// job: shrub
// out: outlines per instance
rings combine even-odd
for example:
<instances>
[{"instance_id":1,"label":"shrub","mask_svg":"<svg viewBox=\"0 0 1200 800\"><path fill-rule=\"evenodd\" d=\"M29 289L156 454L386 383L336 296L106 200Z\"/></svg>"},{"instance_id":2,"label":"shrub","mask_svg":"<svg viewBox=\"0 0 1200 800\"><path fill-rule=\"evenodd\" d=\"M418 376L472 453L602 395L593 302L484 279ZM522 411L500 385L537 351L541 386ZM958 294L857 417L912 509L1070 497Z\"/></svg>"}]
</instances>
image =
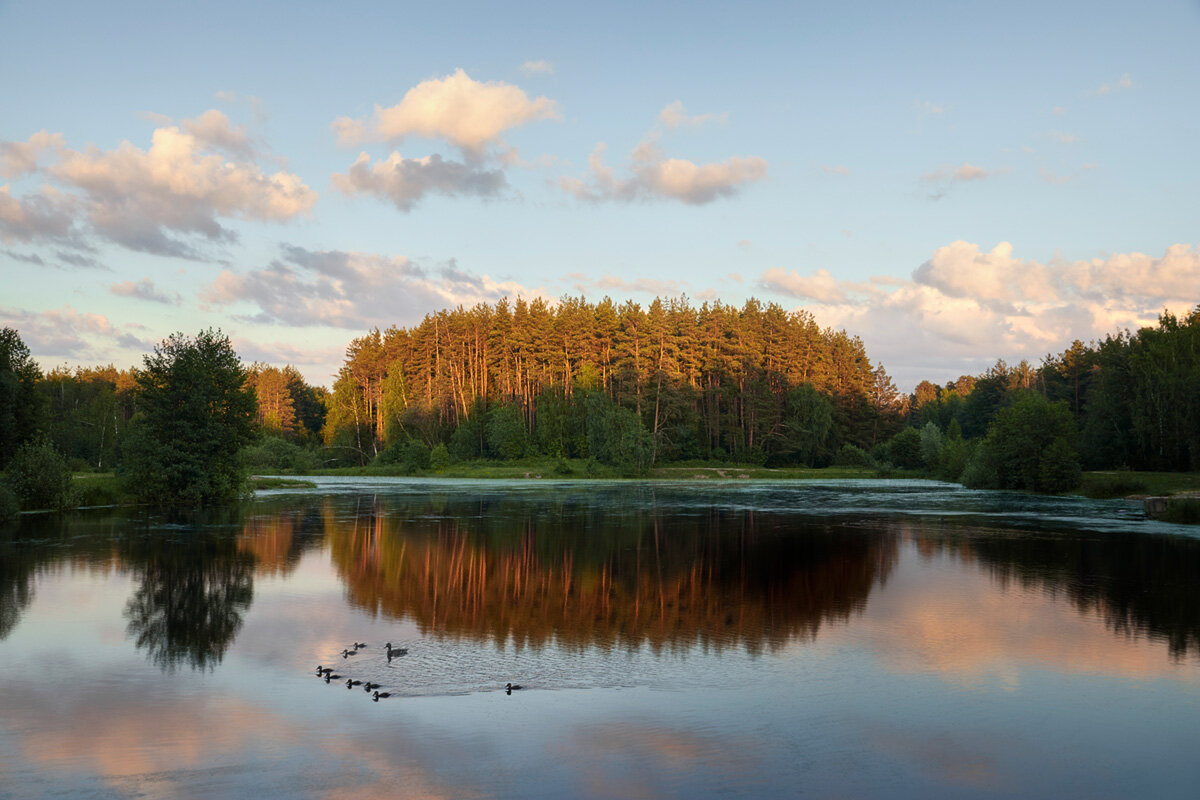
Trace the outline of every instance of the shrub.
<instances>
[{"instance_id":1,"label":"shrub","mask_svg":"<svg viewBox=\"0 0 1200 800\"><path fill-rule=\"evenodd\" d=\"M1108 476L1104 476L1088 484L1085 488L1085 494L1089 497L1097 499L1123 498L1133 494L1146 493L1149 489L1147 482L1127 473Z\"/></svg>"},{"instance_id":2,"label":"shrub","mask_svg":"<svg viewBox=\"0 0 1200 800\"><path fill-rule=\"evenodd\" d=\"M74 505L76 500L72 485L72 475L64 458L46 441L25 443L18 449L9 463L8 482L21 507L27 510L61 510Z\"/></svg>"},{"instance_id":3,"label":"shrub","mask_svg":"<svg viewBox=\"0 0 1200 800\"><path fill-rule=\"evenodd\" d=\"M833 461L833 465L838 466L854 466L871 467L876 465L875 459L871 455L861 448L855 445L847 443L842 446L838 451Z\"/></svg>"},{"instance_id":4,"label":"shrub","mask_svg":"<svg viewBox=\"0 0 1200 800\"><path fill-rule=\"evenodd\" d=\"M890 440L888 444L888 459L902 469L919 469L923 466L921 434L914 428L907 427Z\"/></svg>"},{"instance_id":5,"label":"shrub","mask_svg":"<svg viewBox=\"0 0 1200 800\"><path fill-rule=\"evenodd\" d=\"M287 472L300 473L309 472L318 467L318 459L313 453L293 443L275 436L265 436L259 443L243 449L239 454L242 462L248 470L255 472Z\"/></svg>"},{"instance_id":6,"label":"shrub","mask_svg":"<svg viewBox=\"0 0 1200 800\"><path fill-rule=\"evenodd\" d=\"M1200 498L1193 498L1189 497L1179 498L1172 497L1168 499L1166 509L1161 518L1164 521L1179 524L1200 524Z\"/></svg>"},{"instance_id":7,"label":"shrub","mask_svg":"<svg viewBox=\"0 0 1200 800\"><path fill-rule=\"evenodd\" d=\"M445 444L439 443L431 450L429 458L429 467L436 472L443 472L450 463L450 457L448 449Z\"/></svg>"},{"instance_id":8,"label":"shrub","mask_svg":"<svg viewBox=\"0 0 1200 800\"><path fill-rule=\"evenodd\" d=\"M564 476L573 474L574 471L570 464L561 455L556 460L554 468L555 474Z\"/></svg>"},{"instance_id":9,"label":"shrub","mask_svg":"<svg viewBox=\"0 0 1200 800\"><path fill-rule=\"evenodd\" d=\"M944 446L945 440L940 428L933 422L928 422L920 431L920 451L922 460L925 467L932 471L938 467Z\"/></svg>"},{"instance_id":10,"label":"shrub","mask_svg":"<svg viewBox=\"0 0 1200 800\"><path fill-rule=\"evenodd\" d=\"M947 437L944 441L937 466L934 472L935 476L941 480L952 482L959 481L973 453L973 449L970 442L959 437Z\"/></svg>"},{"instance_id":11,"label":"shrub","mask_svg":"<svg viewBox=\"0 0 1200 800\"><path fill-rule=\"evenodd\" d=\"M13 520L18 516L20 509L20 505L18 499L11 489L4 483L0 481L0 524Z\"/></svg>"}]
</instances>

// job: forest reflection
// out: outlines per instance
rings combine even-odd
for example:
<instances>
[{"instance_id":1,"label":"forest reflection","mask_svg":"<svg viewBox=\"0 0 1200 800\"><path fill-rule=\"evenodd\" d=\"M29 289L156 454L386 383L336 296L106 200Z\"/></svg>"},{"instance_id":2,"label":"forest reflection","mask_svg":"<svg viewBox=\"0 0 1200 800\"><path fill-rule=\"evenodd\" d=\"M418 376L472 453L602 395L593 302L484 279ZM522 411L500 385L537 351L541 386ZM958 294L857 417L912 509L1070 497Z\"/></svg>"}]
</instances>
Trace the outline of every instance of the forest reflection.
<instances>
[{"instance_id":1,"label":"forest reflection","mask_svg":"<svg viewBox=\"0 0 1200 800\"><path fill-rule=\"evenodd\" d=\"M617 514L592 505L563 503L533 508L500 502L440 500L437 513L376 502L339 516L328 506L325 528L334 563L344 579L352 602L370 611L415 620L423 633L511 641L525 645L663 647L740 645L752 651L814 638L824 622L846 620L863 609L873 587L886 579L898 556L896 535L754 512L711 508L687 515L649 509Z\"/></svg>"},{"instance_id":2,"label":"forest reflection","mask_svg":"<svg viewBox=\"0 0 1200 800\"><path fill-rule=\"evenodd\" d=\"M966 568L985 570L1001 588L1014 583L1066 601L1082 616L1098 615L1115 635L1163 641L1176 659L1200 654L1200 539L1126 532L1097 534L976 527L954 518L829 517L717 505L619 502L579 495L521 497L464 494L284 496L226 509L166 517L119 511L25 518L0 532L0 641L9 635L35 598L39 579L72 574L121 572L134 583L124 613L129 639L162 669L210 669L222 662L253 603L255 577L288 577L305 554L325 547L350 602L370 614L414 622L425 635L564 647L743 648L753 652L816 638L823 625L851 621L907 554L947 557Z\"/></svg>"}]
</instances>

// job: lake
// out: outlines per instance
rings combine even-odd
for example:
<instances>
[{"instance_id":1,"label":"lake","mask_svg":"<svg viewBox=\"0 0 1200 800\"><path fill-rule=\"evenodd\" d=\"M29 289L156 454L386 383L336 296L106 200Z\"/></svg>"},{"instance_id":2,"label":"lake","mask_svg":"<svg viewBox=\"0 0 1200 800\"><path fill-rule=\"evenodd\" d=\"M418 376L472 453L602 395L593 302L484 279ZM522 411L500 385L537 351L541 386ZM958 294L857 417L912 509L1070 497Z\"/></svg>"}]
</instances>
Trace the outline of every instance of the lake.
<instances>
[{"instance_id":1,"label":"lake","mask_svg":"<svg viewBox=\"0 0 1200 800\"><path fill-rule=\"evenodd\" d=\"M321 478L316 489L268 491L239 506L199 513L96 508L65 516L27 515L0 534L0 797L204 798L539 797L1196 797L1200 770L1200 542L1196 529L1148 521L1136 503L981 492L925 481L613 483ZM381 684L379 701L346 679ZM317 677L317 665L333 667L338 679ZM387 659L387 641L408 654Z\"/></svg>"}]
</instances>

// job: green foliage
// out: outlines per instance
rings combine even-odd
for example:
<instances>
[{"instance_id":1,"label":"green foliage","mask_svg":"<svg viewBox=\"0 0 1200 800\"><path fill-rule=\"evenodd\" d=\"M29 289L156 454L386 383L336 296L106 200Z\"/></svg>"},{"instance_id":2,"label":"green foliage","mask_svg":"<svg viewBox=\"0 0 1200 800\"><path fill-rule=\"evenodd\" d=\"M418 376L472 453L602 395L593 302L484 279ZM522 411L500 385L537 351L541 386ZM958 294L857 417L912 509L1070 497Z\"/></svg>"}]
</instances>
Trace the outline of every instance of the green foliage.
<instances>
[{"instance_id":1,"label":"green foliage","mask_svg":"<svg viewBox=\"0 0 1200 800\"><path fill-rule=\"evenodd\" d=\"M10 460L7 475L7 481L22 508L26 510L62 510L75 505L77 499L72 487L72 475L63 457L46 440L23 443Z\"/></svg>"},{"instance_id":2,"label":"green foliage","mask_svg":"<svg viewBox=\"0 0 1200 800\"><path fill-rule=\"evenodd\" d=\"M823 466L829 463L834 439L833 402L809 383L805 383L787 392L785 396L785 410L776 450L778 457L772 461L810 466Z\"/></svg>"},{"instance_id":3,"label":"green foliage","mask_svg":"<svg viewBox=\"0 0 1200 800\"><path fill-rule=\"evenodd\" d=\"M1022 392L1017 394L1012 404L998 413L976 455L968 465L967 471L971 472L973 465L994 467L994 480L997 488L1041 491L1064 491L1078 485L1080 477L1078 454L1072 443L1076 435L1075 424L1067 404L1062 401L1053 403L1037 392ZM972 472L971 481L981 487L992 480L990 475Z\"/></svg>"},{"instance_id":4,"label":"green foliage","mask_svg":"<svg viewBox=\"0 0 1200 800\"><path fill-rule=\"evenodd\" d=\"M445 444L439 443L430 451L429 464L429 468L438 473L442 472L449 466L450 460L449 450Z\"/></svg>"},{"instance_id":5,"label":"green foliage","mask_svg":"<svg viewBox=\"0 0 1200 800\"><path fill-rule=\"evenodd\" d=\"M492 409L487 413L487 443L489 452L495 457L510 460L520 459L528 453L529 441L520 407L507 403Z\"/></svg>"},{"instance_id":6,"label":"green foliage","mask_svg":"<svg viewBox=\"0 0 1200 800\"><path fill-rule=\"evenodd\" d=\"M924 466L921 433L914 428L906 427L890 440L887 445L887 459L901 469L919 469Z\"/></svg>"},{"instance_id":7,"label":"green foliage","mask_svg":"<svg viewBox=\"0 0 1200 800\"><path fill-rule=\"evenodd\" d=\"M144 368L137 375L136 397L138 408L133 434L124 455L123 468L128 487L142 499L155 504L206 504L234 499L245 493L245 469L236 454L255 437L256 396L246 384L247 374L226 336L209 328L190 338L177 332L156 347L153 355L144 356Z\"/></svg>"},{"instance_id":8,"label":"green foliage","mask_svg":"<svg viewBox=\"0 0 1200 800\"><path fill-rule=\"evenodd\" d=\"M1164 521L1177 524L1200 524L1200 498L1179 498L1173 497L1168 499L1166 509L1161 518Z\"/></svg>"},{"instance_id":9,"label":"green foliage","mask_svg":"<svg viewBox=\"0 0 1200 800\"><path fill-rule=\"evenodd\" d=\"M833 461L833 466L851 466L874 467L876 462L872 456L860 447L852 444L844 444L838 451Z\"/></svg>"},{"instance_id":10,"label":"green foliage","mask_svg":"<svg viewBox=\"0 0 1200 800\"><path fill-rule=\"evenodd\" d=\"M12 521L18 516L20 509L20 504L18 499L14 492L9 488L5 482L0 481L0 524Z\"/></svg>"},{"instance_id":11,"label":"green foliage","mask_svg":"<svg viewBox=\"0 0 1200 800\"><path fill-rule=\"evenodd\" d=\"M402 439L392 443L377 456L374 463L378 465L387 466L392 465L399 466L407 475L431 469L432 449L422 441L414 439ZM443 450L445 445L439 445ZM448 450L446 454L448 464Z\"/></svg>"},{"instance_id":12,"label":"green foliage","mask_svg":"<svg viewBox=\"0 0 1200 800\"><path fill-rule=\"evenodd\" d=\"M944 437L939 427L934 422L928 422L920 430L920 449L921 459L926 469L936 470L939 464L944 446Z\"/></svg>"},{"instance_id":13,"label":"green foliage","mask_svg":"<svg viewBox=\"0 0 1200 800\"><path fill-rule=\"evenodd\" d=\"M0 328L0 469L4 468L19 446L32 439L39 429L42 419L42 409L36 387L41 374L28 349L14 328Z\"/></svg>"},{"instance_id":14,"label":"green foliage","mask_svg":"<svg viewBox=\"0 0 1200 800\"><path fill-rule=\"evenodd\" d=\"M951 482L959 481L965 470L973 452L973 448L970 442L958 436L947 436L944 440L939 456L938 462L934 468L934 475L941 480Z\"/></svg>"},{"instance_id":15,"label":"green foliage","mask_svg":"<svg viewBox=\"0 0 1200 800\"><path fill-rule=\"evenodd\" d=\"M248 471L254 473L273 472L307 473L320 466L318 457L312 452L280 437L267 435L257 443L243 449L238 456Z\"/></svg>"},{"instance_id":16,"label":"green foliage","mask_svg":"<svg viewBox=\"0 0 1200 800\"><path fill-rule=\"evenodd\" d=\"M971 489L996 489L1001 488L996 456L985 441L974 448L958 478L963 485Z\"/></svg>"},{"instance_id":17,"label":"green foliage","mask_svg":"<svg viewBox=\"0 0 1200 800\"><path fill-rule=\"evenodd\" d=\"M649 468L652 446L652 437L635 413L612 402L602 391L587 392L586 407L586 432L590 456L601 463L616 466L625 474L642 474Z\"/></svg>"}]
</instances>

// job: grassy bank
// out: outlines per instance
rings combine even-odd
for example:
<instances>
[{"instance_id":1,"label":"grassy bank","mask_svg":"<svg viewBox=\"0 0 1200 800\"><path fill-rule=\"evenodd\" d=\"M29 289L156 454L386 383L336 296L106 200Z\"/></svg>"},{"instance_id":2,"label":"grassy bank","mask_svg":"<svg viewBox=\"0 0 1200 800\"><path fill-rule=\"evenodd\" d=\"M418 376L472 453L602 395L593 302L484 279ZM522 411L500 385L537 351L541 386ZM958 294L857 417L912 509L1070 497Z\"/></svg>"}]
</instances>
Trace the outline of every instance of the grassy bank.
<instances>
[{"instance_id":1,"label":"grassy bank","mask_svg":"<svg viewBox=\"0 0 1200 800\"><path fill-rule=\"evenodd\" d=\"M1200 472L1177 473L1171 472L1095 471L1083 473L1083 482L1078 493L1091 498L1101 499L1137 496L1167 496L1186 493L1200 492Z\"/></svg>"}]
</instances>

